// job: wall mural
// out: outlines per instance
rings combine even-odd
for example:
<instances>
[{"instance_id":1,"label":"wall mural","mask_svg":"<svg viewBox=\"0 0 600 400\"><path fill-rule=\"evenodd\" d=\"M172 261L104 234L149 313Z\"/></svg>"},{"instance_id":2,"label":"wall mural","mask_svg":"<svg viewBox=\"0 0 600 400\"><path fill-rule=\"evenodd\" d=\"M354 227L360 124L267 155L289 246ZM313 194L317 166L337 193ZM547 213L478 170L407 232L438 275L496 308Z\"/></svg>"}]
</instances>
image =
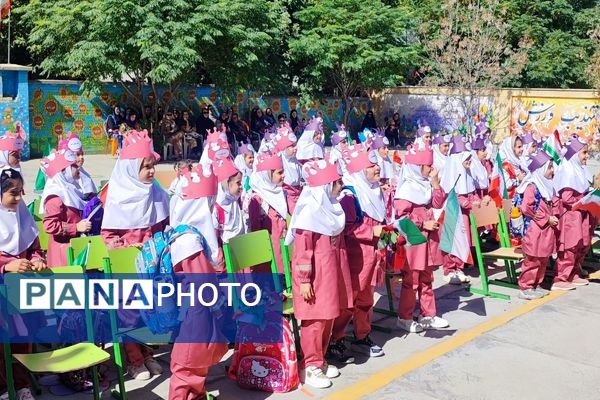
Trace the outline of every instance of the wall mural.
<instances>
[{"instance_id":1,"label":"wall mural","mask_svg":"<svg viewBox=\"0 0 600 400\"><path fill-rule=\"evenodd\" d=\"M598 120L600 116L600 100L596 99L548 98L532 97L513 97L512 102L511 125L511 133L518 134L527 129L546 135L552 134L557 129L564 140L575 133L589 142L597 142L600 138L600 124Z\"/></svg>"},{"instance_id":2,"label":"wall mural","mask_svg":"<svg viewBox=\"0 0 600 400\"><path fill-rule=\"evenodd\" d=\"M60 135L70 132L79 134L86 152L91 153L101 153L105 151L106 141L104 130L104 122L110 112L111 105L118 104L122 107L131 107L140 113L139 107L131 96L119 85L106 85L100 94L92 98L87 98L81 95L78 84L31 81L29 87L30 100L29 107L31 124L30 139L31 152L34 157L42 156L48 142L54 148ZM171 107L190 111L195 116L200 115L200 108L206 105L211 105L217 114L228 107L234 106L242 118L248 119L249 110L256 105L262 108L271 107L275 115L296 108L301 118L309 118L318 112L322 112L326 133L335 128L335 122L341 120L343 114L341 101L337 99L326 99L315 102L307 107L299 105L299 99L294 97L260 97L255 93L242 91L232 96L221 97L213 87L181 87L173 93L163 87L156 89L158 93L154 93L149 86L143 89L144 104L151 104L156 100L157 96L165 101L170 101ZM361 98L351 101L350 126L358 129L366 112L370 107L370 100Z\"/></svg>"}]
</instances>

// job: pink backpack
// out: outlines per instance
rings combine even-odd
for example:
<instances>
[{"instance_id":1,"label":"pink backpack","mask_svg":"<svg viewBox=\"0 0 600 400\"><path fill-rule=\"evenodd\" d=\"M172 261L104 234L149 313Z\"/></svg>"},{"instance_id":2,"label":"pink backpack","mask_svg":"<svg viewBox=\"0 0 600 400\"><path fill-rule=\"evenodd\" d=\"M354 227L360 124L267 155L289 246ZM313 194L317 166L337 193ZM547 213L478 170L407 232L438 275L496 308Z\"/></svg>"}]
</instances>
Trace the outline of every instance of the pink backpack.
<instances>
[{"instance_id":1,"label":"pink backpack","mask_svg":"<svg viewBox=\"0 0 600 400\"><path fill-rule=\"evenodd\" d=\"M297 358L293 334L288 321L284 318L282 322L283 332L283 343L251 343L242 339L251 329L254 333L254 338L259 328L253 325L244 324L240 326L238 334L239 339L234 351L232 364L228 371L229 377L236 380L240 387L268 392L288 392L296 388L299 384ZM271 324L271 329L275 326L279 329L278 324Z\"/></svg>"}]
</instances>

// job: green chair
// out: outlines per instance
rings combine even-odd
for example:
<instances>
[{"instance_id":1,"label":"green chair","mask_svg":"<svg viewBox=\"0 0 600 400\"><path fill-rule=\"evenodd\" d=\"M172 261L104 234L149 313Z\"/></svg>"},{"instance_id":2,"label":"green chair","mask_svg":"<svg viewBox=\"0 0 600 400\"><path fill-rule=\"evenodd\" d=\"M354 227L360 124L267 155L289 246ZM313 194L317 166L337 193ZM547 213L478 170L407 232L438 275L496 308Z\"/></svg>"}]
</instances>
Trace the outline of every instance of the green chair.
<instances>
[{"instance_id":1,"label":"green chair","mask_svg":"<svg viewBox=\"0 0 600 400\"><path fill-rule=\"evenodd\" d=\"M293 257L293 245L285 246L285 239L281 239L281 250L282 254L285 278L285 283L286 287L284 293L286 297L286 301L284 304L283 314L289 317L292 324L297 354L300 355L300 337L298 324L294 314L293 304L291 266L291 261Z\"/></svg>"},{"instance_id":2,"label":"green chair","mask_svg":"<svg viewBox=\"0 0 600 400\"><path fill-rule=\"evenodd\" d=\"M43 221L36 221L36 224L38 228L39 233L38 238L39 238L40 246L42 250L47 251L48 249L49 237L48 233L44 230Z\"/></svg>"},{"instance_id":3,"label":"green chair","mask_svg":"<svg viewBox=\"0 0 600 400\"><path fill-rule=\"evenodd\" d=\"M30 373L50 373L57 374L75 371L91 367L93 379L94 399L100 399L100 387L98 377L97 366L110 359L110 354L95 345L91 311L86 307L85 312L86 331L88 342L80 343L55 350L40 353L22 354L12 354L10 343L3 343L7 387L10 400L16 400L16 391L14 385L13 361L20 362ZM35 275L39 277L46 277L50 274L61 274L65 273L76 274L84 276L82 266L70 266L50 269ZM8 289L6 285L0 285L0 292L1 301L4 315L6 315L11 297L7 295ZM3 329L8 332L8 319L4 319ZM38 312L40 311L19 310L21 314L29 312Z\"/></svg>"},{"instance_id":4,"label":"green chair","mask_svg":"<svg viewBox=\"0 0 600 400\"><path fill-rule=\"evenodd\" d=\"M86 265L81 265L86 269L94 269L103 270L105 263L104 259L109 257L108 252L102 237L98 235L99 236L86 236L70 239L70 248L67 248L67 261L69 265L73 265L75 261L83 253L81 252L87 250Z\"/></svg>"},{"instance_id":5,"label":"green chair","mask_svg":"<svg viewBox=\"0 0 600 400\"><path fill-rule=\"evenodd\" d=\"M475 207L471 210L470 217L471 232L476 252L476 261L479 269L482 289L472 287L468 288L470 292L500 299L509 300L510 296L504 294L493 292L489 290L489 285L494 284L500 286L512 288L518 288L517 275L514 264L525 258L520 248L515 248L511 247L505 215L504 211L497 209L494 203L491 203L486 206ZM500 237L500 243L501 247L495 250L487 252L482 252L480 240L478 232L478 228L490 225L497 225L498 233ZM487 274L487 270L484 260L503 260L507 276L506 280L490 280Z\"/></svg>"}]
</instances>

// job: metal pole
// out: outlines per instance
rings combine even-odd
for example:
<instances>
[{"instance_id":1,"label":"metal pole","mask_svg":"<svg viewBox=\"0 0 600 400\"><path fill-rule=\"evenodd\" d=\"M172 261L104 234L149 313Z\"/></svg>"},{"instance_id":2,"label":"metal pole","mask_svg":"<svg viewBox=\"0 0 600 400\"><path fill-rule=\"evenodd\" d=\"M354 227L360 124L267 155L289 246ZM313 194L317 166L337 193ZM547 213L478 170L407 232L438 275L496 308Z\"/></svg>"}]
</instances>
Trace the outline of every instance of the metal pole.
<instances>
[{"instance_id":1,"label":"metal pole","mask_svg":"<svg viewBox=\"0 0 600 400\"><path fill-rule=\"evenodd\" d=\"M10 64L11 62L10 58L11 54L11 8L13 7L9 8L8 21L8 48L7 63Z\"/></svg>"}]
</instances>

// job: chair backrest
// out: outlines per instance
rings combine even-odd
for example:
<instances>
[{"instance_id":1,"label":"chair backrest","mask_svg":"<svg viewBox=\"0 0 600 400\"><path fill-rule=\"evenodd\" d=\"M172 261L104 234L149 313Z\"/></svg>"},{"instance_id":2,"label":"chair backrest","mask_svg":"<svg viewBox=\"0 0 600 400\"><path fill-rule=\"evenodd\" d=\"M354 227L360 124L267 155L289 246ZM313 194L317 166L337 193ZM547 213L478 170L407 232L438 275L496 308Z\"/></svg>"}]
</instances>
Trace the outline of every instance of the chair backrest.
<instances>
[{"instance_id":1,"label":"chair backrest","mask_svg":"<svg viewBox=\"0 0 600 400\"><path fill-rule=\"evenodd\" d=\"M39 238L40 246L42 250L47 251L48 249L49 236L44 229L43 222L44 221L36 221L36 224L38 228L39 233L38 238Z\"/></svg>"},{"instance_id":2,"label":"chair backrest","mask_svg":"<svg viewBox=\"0 0 600 400\"><path fill-rule=\"evenodd\" d=\"M97 236L89 236L74 238L70 240L70 250L68 253L68 258L69 264L72 264L79 254L86 249L89 242L89 251L87 258L86 268L95 269L100 269L104 267L104 259L108 257L108 252L106 246L102 237L99 235Z\"/></svg>"},{"instance_id":3,"label":"chair backrest","mask_svg":"<svg viewBox=\"0 0 600 400\"><path fill-rule=\"evenodd\" d=\"M270 262L274 264L274 255L269 231L261 230L238 236L231 239L223 245L225 259L228 272L233 273L243 271L251 267ZM276 266L275 271L271 270L276 273Z\"/></svg>"},{"instance_id":4,"label":"chair backrest","mask_svg":"<svg viewBox=\"0 0 600 400\"><path fill-rule=\"evenodd\" d=\"M494 225L498 224L499 220L498 210L494 202L491 202L486 205L474 206L471 211L471 215L472 213L477 228L490 225Z\"/></svg>"},{"instance_id":5,"label":"chair backrest","mask_svg":"<svg viewBox=\"0 0 600 400\"><path fill-rule=\"evenodd\" d=\"M108 250L108 254L110 263L110 271L104 271L106 272L110 272L113 274L136 274L136 264L135 262L137 257L140 253L139 249L135 247L126 247L124 248L120 248Z\"/></svg>"},{"instance_id":6,"label":"chair backrest","mask_svg":"<svg viewBox=\"0 0 600 400\"><path fill-rule=\"evenodd\" d=\"M156 171L154 177L157 182L165 189L169 188L169 187L171 183L176 177L177 176L176 171L172 170L173 171Z\"/></svg>"},{"instance_id":7,"label":"chair backrest","mask_svg":"<svg viewBox=\"0 0 600 400\"><path fill-rule=\"evenodd\" d=\"M502 202L502 208L505 216L505 220L509 222L510 218L512 210L512 200L510 199L503 199Z\"/></svg>"}]
</instances>

